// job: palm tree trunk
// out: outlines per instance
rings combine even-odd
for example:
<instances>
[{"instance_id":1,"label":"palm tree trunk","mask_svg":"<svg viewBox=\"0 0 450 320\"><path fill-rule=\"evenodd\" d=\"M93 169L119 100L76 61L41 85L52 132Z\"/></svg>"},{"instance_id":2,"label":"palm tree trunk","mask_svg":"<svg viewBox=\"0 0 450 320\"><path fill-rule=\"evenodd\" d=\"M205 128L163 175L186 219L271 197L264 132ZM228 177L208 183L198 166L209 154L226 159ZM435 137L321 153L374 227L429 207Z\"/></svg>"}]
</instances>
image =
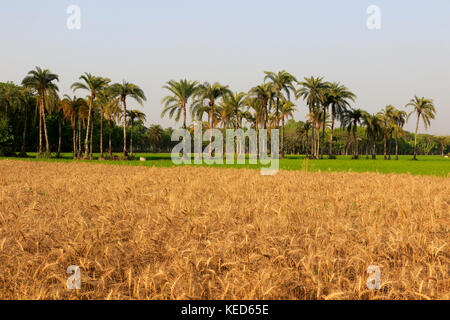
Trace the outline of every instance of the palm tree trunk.
<instances>
[{"instance_id":1,"label":"palm tree trunk","mask_svg":"<svg viewBox=\"0 0 450 320\"><path fill-rule=\"evenodd\" d=\"M133 154L133 135L134 121L135 120L131 119L131 124L130 141L130 155L132 158Z\"/></svg>"},{"instance_id":2,"label":"palm tree trunk","mask_svg":"<svg viewBox=\"0 0 450 320\"><path fill-rule=\"evenodd\" d=\"M25 111L24 128L22 136L22 144L20 156L25 157L26 155L26 139L27 121L27 117L28 113L26 108Z\"/></svg>"},{"instance_id":3,"label":"palm tree trunk","mask_svg":"<svg viewBox=\"0 0 450 320\"><path fill-rule=\"evenodd\" d=\"M417 137L419 125L420 116L420 112L418 115L416 128L415 132L414 147L414 155L413 160L417 160Z\"/></svg>"},{"instance_id":4,"label":"palm tree trunk","mask_svg":"<svg viewBox=\"0 0 450 320\"><path fill-rule=\"evenodd\" d=\"M72 121L73 137L73 159L76 159L76 128L75 121Z\"/></svg>"},{"instance_id":5,"label":"palm tree trunk","mask_svg":"<svg viewBox=\"0 0 450 320\"><path fill-rule=\"evenodd\" d=\"M89 150L88 145L89 137L90 129L89 131L91 121L91 117L93 105L94 98L92 94L91 93L89 108L88 117L86 134L85 143L85 152L84 159L87 159L89 155Z\"/></svg>"},{"instance_id":6,"label":"palm tree trunk","mask_svg":"<svg viewBox=\"0 0 450 320\"><path fill-rule=\"evenodd\" d=\"M332 117L331 128L329 144L329 157L332 158L333 156L333 141L335 118L334 112L332 109Z\"/></svg>"},{"instance_id":7,"label":"palm tree trunk","mask_svg":"<svg viewBox=\"0 0 450 320\"><path fill-rule=\"evenodd\" d=\"M396 135L395 139L396 145L395 150L396 158L397 162L399 160L398 147L398 134L396 131Z\"/></svg>"},{"instance_id":8,"label":"palm tree trunk","mask_svg":"<svg viewBox=\"0 0 450 320\"><path fill-rule=\"evenodd\" d=\"M325 107L324 108L324 116L322 132L322 146L321 151L320 158L323 159L324 150L325 140L325 133L326 121L327 111Z\"/></svg>"},{"instance_id":9,"label":"palm tree trunk","mask_svg":"<svg viewBox=\"0 0 450 320\"><path fill-rule=\"evenodd\" d=\"M285 124L284 115L282 115L281 122L282 122L281 131L281 158L283 159L285 158L284 143L284 130Z\"/></svg>"},{"instance_id":10,"label":"palm tree trunk","mask_svg":"<svg viewBox=\"0 0 450 320\"><path fill-rule=\"evenodd\" d=\"M391 160L391 156L392 144L392 133L390 133L388 144L388 160Z\"/></svg>"},{"instance_id":11,"label":"palm tree trunk","mask_svg":"<svg viewBox=\"0 0 450 320\"><path fill-rule=\"evenodd\" d=\"M357 134L357 124L355 121L354 126L353 132L354 138L354 151L355 159L358 159L359 155L358 145Z\"/></svg>"},{"instance_id":12,"label":"palm tree trunk","mask_svg":"<svg viewBox=\"0 0 450 320\"><path fill-rule=\"evenodd\" d=\"M372 154L372 160L376 160L376 139L374 135L373 139Z\"/></svg>"},{"instance_id":13,"label":"palm tree trunk","mask_svg":"<svg viewBox=\"0 0 450 320\"><path fill-rule=\"evenodd\" d=\"M386 142L387 138L385 133L383 138L384 144L384 160L387 160L387 140Z\"/></svg>"},{"instance_id":14,"label":"palm tree trunk","mask_svg":"<svg viewBox=\"0 0 450 320\"><path fill-rule=\"evenodd\" d=\"M102 111L101 113L101 117L100 130L101 131L100 134L100 159L103 159L103 120L104 116Z\"/></svg>"},{"instance_id":15,"label":"palm tree trunk","mask_svg":"<svg viewBox=\"0 0 450 320\"><path fill-rule=\"evenodd\" d=\"M42 153L42 121L40 109L41 108L39 103L39 137L38 142L39 140L38 153L38 158L41 157ZM35 116L36 118L36 114L35 112Z\"/></svg>"},{"instance_id":16,"label":"palm tree trunk","mask_svg":"<svg viewBox=\"0 0 450 320\"><path fill-rule=\"evenodd\" d=\"M93 140L94 122L94 112L92 112L92 118L90 132L90 139L89 150L90 148L89 155L89 159L92 160L93 160Z\"/></svg>"},{"instance_id":17,"label":"palm tree trunk","mask_svg":"<svg viewBox=\"0 0 450 320\"><path fill-rule=\"evenodd\" d=\"M50 156L50 150L48 138L46 123L45 111L44 108L45 108L44 101L44 97L45 93L43 93L43 95L41 99L41 115L43 124L45 141L46 141L46 150L47 156Z\"/></svg>"},{"instance_id":18,"label":"palm tree trunk","mask_svg":"<svg viewBox=\"0 0 450 320\"><path fill-rule=\"evenodd\" d=\"M78 156L77 156L79 160L81 157L82 152L81 141L81 133L82 135L81 126L81 119L79 119L78 122Z\"/></svg>"},{"instance_id":19,"label":"palm tree trunk","mask_svg":"<svg viewBox=\"0 0 450 320\"><path fill-rule=\"evenodd\" d=\"M124 158L127 157L127 149L126 134L127 136L126 127L126 98L124 97L122 97L123 111L123 120L124 140L123 145L124 143L123 150L123 156Z\"/></svg>"},{"instance_id":20,"label":"palm tree trunk","mask_svg":"<svg viewBox=\"0 0 450 320\"><path fill-rule=\"evenodd\" d=\"M58 115L58 132L59 134L58 145L57 158L60 158L61 149L62 135L61 122L60 115Z\"/></svg>"},{"instance_id":21,"label":"palm tree trunk","mask_svg":"<svg viewBox=\"0 0 450 320\"><path fill-rule=\"evenodd\" d=\"M184 101L182 102L183 116L183 129L186 129L187 128L186 123L186 106Z\"/></svg>"},{"instance_id":22,"label":"palm tree trunk","mask_svg":"<svg viewBox=\"0 0 450 320\"><path fill-rule=\"evenodd\" d=\"M109 152L109 158L112 159L112 138L111 140L112 132L112 128L111 123L110 121L112 120L110 120L108 121L109 129L109 149L108 154Z\"/></svg>"}]
</instances>

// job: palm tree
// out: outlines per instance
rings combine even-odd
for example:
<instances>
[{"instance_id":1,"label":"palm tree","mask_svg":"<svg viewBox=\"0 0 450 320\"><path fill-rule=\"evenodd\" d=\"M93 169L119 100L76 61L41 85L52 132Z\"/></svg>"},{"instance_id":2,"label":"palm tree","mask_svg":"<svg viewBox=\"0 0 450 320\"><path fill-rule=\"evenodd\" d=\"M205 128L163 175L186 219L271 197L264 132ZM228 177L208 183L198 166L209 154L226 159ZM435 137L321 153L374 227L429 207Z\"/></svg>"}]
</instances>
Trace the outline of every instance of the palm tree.
<instances>
[{"instance_id":1,"label":"palm tree","mask_svg":"<svg viewBox=\"0 0 450 320\"><path fill-rule=\"evenodd\" d=\"M1 84L0 89L0 103L4 105L4 112L6 121L8 122L8 116L10 111L12 107L16 106L20 107L20 102L21 94L20 90L21 88L17 86L13 83L12 82L9 82Z\"/></svg>"},{"instance_id":2,"label":"palm tree","mask_svg":"<svg viewBox=\"0 0 450 320\"><path fill-rule=\"evenodd\" d=\"M104 105L102 111L104 111L105 119L107 120L108 126L109 145L108 152L109 159L112 159L112 131L114 127L119 121L120 116L122 111L120 107L120 99L109 96L108 102Z\"/></svg>"},{"instance_id":3,"label":"palm tree","mask_svg":"<svg viewBox=\"0 0 450 320\"><path fill-rule=\"evenodd\" d=\"M136 120L138 120L142 122L143 124L146 120L146 115L142 112L138 110L131 110L126 112L129 119L129 123L131 127L130 140L130 156L133 157L133 132L135 121Z\"/></svg>"},{"instance_id":4,"label":"palm tree","mask_svg":"<svg viewBox=\"0 0 450 320\"><path fill-rule=\"evenodd\" d=\"M359 154L357 134L357 130L358 124L360 124L366 112L360 109L354 109L350 108L343 116L342 121L342 127L347 129L348 133L352 132L354 141L353 159L357 159L359 158Z\"/></svg>"},{"instance_id":5,"label":"palm tree","mask_svg":"<svg viewBox=\"0 0 450 320\"><path fill-rule=\"evenodd\" d=\"M276 109L275 114L278 122L276 128L280 127L279 126L279 116L280 102L284 97L282 92L284 91L286 94L287 100L290 100L290 93L291 91L295 93L295 89L293 85L294 82L297 82L296 78L284 70L277 73L267 71L265 72L266 76L265 75L264 81L270 80L276 99Z\"/></svg>"},{"instance_id":6,"label":"palm tree","mask_svg":"<svg viewBox=\"0 0 450 320\"><path fill-rule=\"evenodd\" d=\"M246 100L247 96L246 93L242 92L238 93L239 92L236 92L229 95L226 95L223 100L223 105L225 105L232 110L233 121L233 125L234 129L238 129L241 125L241 121L243 117L243 110L246 104Z\"/></svg>"},{"instance_id":7,"label":"palm tree","mask_svg":"<svg viewBox=\"0 0 450 320\"><path fill-rule=\"evenodd\" d=\"M399 110L395 108L392 111L391 116L393 131L395 134L395 144L396 142L395 151L396 158L397 162L399 160L398 149L398 140L399 136L402 136L404 132L403 128L406 123L407 113L404 111Z\"/></svg>"},{"instance_id":8,"label":"palm tree","mask_svg":"<svg viewBox=\"0 0 450 320\"><path fill-rule=\"evenodd\" d=\"M300 125L297 128L297 132L302 141L303 145L303 149L305 152L306 157L309 158L309 145L308 147L309 141L309 132L312 128L312 123L309 121L304 122L300 121Z\"/></svg>"},{"instance_id":9,"label":"palm tree","mask_svg":"<svg viewBox=\"0 0 450 320\"><path fill-rule=\"evenodd\" d=\"M107 78L100 77L94 76L90 73L86 73L78 78L84 82L76 82L72 84L71 88L75 92L80 89L90 91L89 111L87 121L87 128L85 142L85 152L84 159L88 159L89 149L88 143L91 124L91 119L94 105L94 101L101 91L105 89L111 80ZM91 145L92 148L92 142Z\"/></svg>"},{"instance_id":10,"label":"palm tree","mask_svg":"<svg viewBox=\"0 0 450 320\"><path fill-rule=\"evenodd\" d=\"M202 114L206 111L208 112L208 118L210 125L210 127L212 130L217 122L216 113L216 102L220 99L232 94L228 86L224 86L218 83L211 84L207 82L198 85L194 95L195 99L193 104L191 107L191 113L198 116ZM210 156L212 151L212 134L210 140ZM198 120L202 120L199 117Z\"/></svg>"},{"instance_id":11,"label":"palm tree","mask_svg":"<svg viewBox=\"0 0 450 320\"><path fill-rule=\"evenodd\" d=\"M22 80L22 85L35 91L36 91L39 97L40 112L39 123L39 157L42 156L42 125L44 128L44 133L46 145L46 156L50 157L50 149L47 131L45 111L45 106L48 101L48 94L56 95L56 92L59 90L56 84L52 83L55 81L59 81L58 75L51 73L51 71L47 69L44 70L39 67L36 67L36 70L29 71L27 76Z\"/></svg>"},{"instance_id":12,"label":"palm tree","mask_svg":"<svg viewBox=\"0 0 450 320\"><path fill-rule=\"evenodd\" d=\"M28 116L29 110L31 110L37 104L37 100L31 89L25 88L22 87L19 92L20 92L20 100L19 109L23 115L24 127L22 135L22 145L20 155L21 157L25 157L27 156L26 149L26 140L27 130Z\"/></svg>"},{"instance_id":13,"label":"palm tree","mask_svg":"<svg viewBox=\"0 0 450 320\"><path fill-rule=\"evenodd\" d=\"M309 108L309 113L317 112L321 107L324 104L326 96L325 95L328 84L323 81L323 77L312 77L308 78L304 78L304 81L298 83L302 86L297 90L296 95L296 99L303 98L305 101ZM313 126L313 140L312 153L314 157L318 158L319 150L316 150L316 142L319 138L316 134L315 130L317 126L317 122L314 119Z\"/></svg>"},{"instance_id":14,"label":"palm tree","mask_svg":"<svg viewBox=\"0 0 450 320\"><path fill-rule=\"evenodd\" d=\"M395 108L390 105L378 112L377 116L379 120L379 124L380 124L383 135L384 151L384 160L390 159L390 141L389 144L389 148L387 148L387 143L390 136L392 136L393 127L392 114ZM389 159L388 156L388 152L389 154ZM386 150L389 149L389 151Z\"/></svg>"},{"instance_id":15,"label":"palm tree","mask_svg":"<svg viewBox=\"0 0 450 320\"><path fill-rule=\"evenodd\" d=\"M285 120L289 118L289 117L293 118L293 112L297 110L294 103L293 102L288 100L284 100L281 105L280 108L280 116L282 125L281 126L281 157L283 160L285 156L284 145L284 138Z\"/></svg>"},{"instance_id":16,"label":"palm tree","mask_svg":"<svg viewBox=\"0 0 450 320\"><path fill-rule=\"evenodd\" d=\"M413 113L417 114L417 121L415 133L414 148L414 155L413 160L417 160L417 136L419 127L420 119L422 118L426 131L430 125L431 120L435 118L436 111L435 109L433 100L422 97L420 99L416 94L413 99L405 107L413 107L413 111L407 115L407 121Z\"/></svg>"},{"instance_id":17,"label":"palm tree","mask_svg":"<svg viewBox=\"0 0 450 320\"><path fill-rule=\"evenodd\" d=\"M340 120L345 111L347 111L350 106L350 101L355 102L356 95L350 91L343 85L339 83L334 82L330 83L328 88L326 91L326 99L328 103L331 108L331 130L329 146L329 158L331 159L335 158L333 154L333 139L334 133L335 119Z\"/></svg>"},{"instance_id":18,"label":"palm tree","mask_svg":"<svg viewBox=\"0 0 450 320\"><path fill-rule=\"evenodd\" d=\"M367 128L366 129L366 133L369 145L370 144L371 144L371 148L372 160L376 160L376 139L377 135L381 132L381 127L379 121L379 119L377 115L370 114L368 113L364 113L363 118L362 125Z\"/></svg>"},{"instance_id":19,"label":"palm tree","mask_svg":"<svg viewBox=\"0 0 450 320\"><path fill-rule=\"evenodd\" d=\"M64 99L60 103L59 108L62 112L64 117L71 122L73 137L73 158L76 159L78 151L77 148L77 130L76 132L77 123L81 108L88 110L89 106L85 99L81 98L77 98L75 95L72 99L69 95L64 95Z\"/></svg>"},{"instance_id":20,"label":"palm tree","mask_svg":"<svg viewBox=\"0 0 450 320\"><path fill-rule=\"evenodd\" d=\"M171 119L175 114L175 120L179 121L181 113L183 114L183 129L187 129L186 122L186 112L188 101L195 93L197 88L198 82L196 81L189 81L185 79L178 82L172 80L162 87L168 90L172 93L171 94L163 98L161 103L165 106L164 107L161 117L164 117L168 112Z\"/></svg>"},{"instance_id":21,"label":"palm tree","mask_svg":"<svg viewBox=\"0 0 450 320\"><path fill-rule=\"evenodd\" d=\"M134 84L129 83L124 80L122 83L118 83L114 84L110 87L111 92L114 97L118 97L121 101L123 106L123 119L124 139L123 146L124 144L123 153L123 157L126 158L127 156L126 133L127 135L126 128L126 118L127 114L126 109L126 101L127 97L130 97L137 101L143 107L143 101L147 101L143 90L138 86Z\"/></svg>"},{"instance_id":22,"label":"palm tree","mask_svg":"<svg viewBox=\"0 0 450 320\"><path fill-rule=\"evenodd\" d=\"M153 151L154 153L157 149L157 147L160 143L163 137L164 133L164 132L163 128L159 125L152 125L148 130L148 136L149 140L153 147Z\"/></svg>"}]
</instances>

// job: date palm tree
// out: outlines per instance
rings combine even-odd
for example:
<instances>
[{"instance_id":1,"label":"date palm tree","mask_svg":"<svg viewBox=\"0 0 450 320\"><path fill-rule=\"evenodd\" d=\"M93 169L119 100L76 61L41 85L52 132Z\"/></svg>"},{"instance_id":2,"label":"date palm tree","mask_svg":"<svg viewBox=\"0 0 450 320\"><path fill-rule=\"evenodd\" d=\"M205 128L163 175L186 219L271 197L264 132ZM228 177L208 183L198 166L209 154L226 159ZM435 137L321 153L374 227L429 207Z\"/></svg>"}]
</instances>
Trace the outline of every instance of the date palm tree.
<instances>
[{"instance_id":1,"label":"date palm tree","mask_svg":"<svg viewBox=\"0 0 450 320\"><path fill-rule=\"evenodd\" d=\"M327 83L323 81L323 77L312 77L308 78L304 78L304 81L298 83L301 87L297 90L296 95L297 99L303 98L309 108L309 115L320 110L322 105L325 101L326 96L325 96L328 85ZM313 140L312 149L312 153L315 158L318 158L319 150L316 149L316 141L320 138L317 136L316 138L316 130L318 123L314 120L313 123L313 135L312 133ZM319 119L316 117L313 118L315 119Z\"/></svg>"},{"instance_id":2,"label":"date palm tree","mask_svg":"<svg viewBox=\"0 0 450 320\"><path fill-rule=\"evenodd\" d=\"M393 127L393 131L395 134L395 144L396 142L395 151L396 159L398 162L399 158L398 151L399 150L398 145L398 138L404 134L403 128L406 123L407 114L405 111L399 110L396 108L392 111L391 118Z\"/></svg>"},{"instance_id":3,"label":"date palm tree","mask_svg":"<svg viewBox=\"0 0 450 320\"><path fill-rule=\"evenodd\" d=\"M280 101L284 98L283 91L286 95L287 100L290 100L290 95L291 91L295 94L295 89L293 83L297 82L296 78L292 75L284 70L281 71L277 73L267 71L265 72L266 76L265 75L264 81L270 80L276 99L276 106L275 115L277 120L277 124L276 128L280 127L279 126L279 117Z\"/></svg>"},{"instance_id":4,"label":"date palm tree","mask_svg":"<svg viewBox=\"0 0 450 320\"><path fill-rule=\"evenodd\" d=\"M130 156L133 157L133 131L136 120L141 121L143 124L146 120L146 115L142 112L138 110L131 110L126 112L129 119L129 123L131 127L130 140Z\"/></svg>"},{"instance_id":5,"label":"date palm tree","mask_svg":"<svg viewBox=\"0 0 450 320\"><path fill-rule=\"evenodd\" d=\"M123 109L123 128L124 132L123 151L123 157L126 158L128 154L127 151L127 145L126 141L127 129L126 131L127 123L126 118L127 114L126 109L126 100L128 97L132 98L142 106L143 106L143 102L147 100L144 91L138 86L132 83L126 82L124 79L122 83L117 83L113 84L110 88L111 92L114 97L118 97L122 103Z\"/></svg>"},{"instance_id":6,"label":"date palm tree","mask_svg":"<svg viewBox=\"0 0 450 320\"><path fill-rule=\"evenodd\" d=\"M78 117L79 113L79 109L83 107L89 109L88 104L85 99L81 98L77 98L75 95L72 99L69 95L64 95L64 99L60 101L59 109L62 113L64 117L70 121L72 127L73 141L73 158L76 159L77 155L77 134L76 130Z\"/></svg>"},{"instance_id":7,"label":"date palm tree","mask_svg":"<svg viewBox=\"0 0 450 320\"><path fill-rule=\"evenodd\" d=\"M80 89L89 91L90 96L89 105L89 111L87 119L87 128L85 142L85 150L84 159L87 159L89 155L89 143L88 145L89 137L89 133L92 137L92 129L90 133L92 115L94 106L94 102L97 96L103 90L107 87L111 80L107 78L100 77L94 76L88 72L83 75L78 79L82 81L76 82L72 84L71 89L75 92ZM91 146L92 149L92 143Z\"/></svg>"},{"instance_id":8,"label":"date palm tree","mask_svg":"<svg viewBox=\"0 0 450 320\"><path fill-rule=\"evenodd\" d=\"M294 103L293 102L288 100L284 100L281 104L279 111L280 111L281 125L281 157L283 160L285 156L284 145L284 140L285 124L285 120L289 118L289 117L293 118L293 113L297 110Z\"/></svg>"},{"instance_id":9,"label":"date palm tree","mask_svg":"<svg viewBox=\"0 0 450 320\"><path fill-rule=\"evenodd\" d=\"M363 119L366 112L360 109L354 109L350 108L349 110L345 112L342 118L342 127L347 129L348 133L352 132L353 134L354 146L353 155L353 159L357 159L359 158L359 154L357 134L357 128Z\"/></svg>"},{"instance_id":10,"label":"date palm tree","mask_svg":"<svg viewBox=\"0 0 450 320\"><path fill-rule=\"evenodd\" d=\"M377 135L381 133L381 127L380 125L378 116L373 114L365 113L364 112L362 124L366 129L366 134L368 141L368 142L371 146L371 148L372 160L376 160L376 145Z\"/></svg>"},{"instance_id":11,"label":"date palm tree","mask_svg":"<svg viewBox=\"0 0 450 320\"><path fill-rule=\"evenodd\" d=\"M112 153L112 133L113 129L119 121L120 116L122 111L120 105L120 98L114 97L111 95L107 96L109 97L108 101L103 107L104 114L108 124L108 134L109 138L108 151L109 160L113 158Z\"/></svg>"},{"instance_id":12,"label":"date palm tree","mask_svg":"<svg viewBox=\"0 0 450 320\"><path fill-rule=\"evenodd\" d=\"M329 158L331 159L335 158L333 154L333 138L334 134L335 120L340 120L346 110L347 111L350 106L350 101L354 102L356 97L355 94L348 90L348 88L341 84L336 82L332 82L334 83L330 83L328 88L326 91L326 98L331 108L331 129L329 145Z\"/></svg>"},{"instance_id":13,"label":"date palm tree","mask_svg":"<svg viewBox=\"0 0 450 320\"><path fill-rule=\"evenodd\" d=\"M384 160L391 160L390 155L390 147L391 145L390 140L391 135L392 137L393 127L393 122L392 120L393 112L395 108L390 105L380 111L377 115L383 136L384 152ZM389 141L389 147L386 146ZM388 156L389 153L389 158Z\"/></svg>"},{"instance_id":14,"label":"date palm tree","mask_svg":"<svg viewBox=\"0 0 450 320\"><path fill-rule=\"evenodd\" d=\"M43 126L46 145L46 156L50 158L50 147L48 137L46 122L45 107L48 102L49 95L56 95L56 91L60 91L54 81L59 81L58 75L52 73L50 70L46 69L44 70L39 67L35 67L37 69L29 71L27 76L22 80L22 85L33 90L38 94L39 100L39 153L38 157L42 157L42 128Z\"/></svg>"},{"instance_id":15,"label":"date palm tree","mask_svg":"<svg viewBox=\"0 0 450 320\"><path fill-rule=\"evenodd\" d=\"M267 123L269 119L269 104L271 104L271 101L274 95L273 84L269 82L254 87L250 90L249 94L261 102L262 112L263 119L264 129L267 129Z\"/></svg>"},{"instance_id":16,"label":"date palm tree","mask_svg":"<svg viewBox=\"0 0 450 320\"><path fill-rule=\"evenodd\" d=\"M220 99L232 94L232 93L228 86L225 86L218 83L211 84L207 82L199 85L195 91L194 98L195 99L191 107L191 113L198 116L205 111L209 112L208 113L208 119L210 124L210 128L213 130L217 122L217 117L216 102ZM210 140L210 156L212 151L212 134ZM198 120L202 120L199 117Z\"/></svg>"},{"instance_id":17,"label":"date palm tree","mask_svg":"<svg viewBox=\"0 0 450 320\"><path fill-rule=\"evenodd\" d=\"M165 106L164 107L161 117L163 117L169 112L169 118L175 116L175 120L179 121L181 114L183 114L183 129L187 129L186 122L186 113L187 105L189 100L195 93L197 88L198 82L196 81L189 81L185 79L178 82L172 80L166 83L162 88L169 90L172 94L163 98L161 103Z\"/></svg>"},{"instance_id":18,"label":"date palm tree","mask_svg":"<svg viewBox=\"0 0 450 320\"><path fill-rule=\"evenodd\" d=\"M431 120L435 119L436 112L433 100L422 97L420 99L416 94L413 99L405 106L414 108L407 116L407 120L409 120L410 116L417 113L417 121L415 133L414 148L414 155L413 160L417 160L417 137L420 121L422 119L426 130L430 126Z\"/></svg>"}]
</instances>

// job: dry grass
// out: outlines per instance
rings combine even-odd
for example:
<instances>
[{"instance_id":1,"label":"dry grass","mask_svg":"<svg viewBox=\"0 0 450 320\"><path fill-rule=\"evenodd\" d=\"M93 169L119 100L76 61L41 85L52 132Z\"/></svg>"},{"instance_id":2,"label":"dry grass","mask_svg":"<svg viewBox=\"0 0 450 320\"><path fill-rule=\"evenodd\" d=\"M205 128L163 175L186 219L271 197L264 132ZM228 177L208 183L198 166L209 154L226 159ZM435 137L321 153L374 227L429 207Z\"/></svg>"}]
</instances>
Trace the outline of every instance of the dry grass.
<instances>
[{"instance_id":1,"label":"dry grass","mask_svg":"<svg viewBox=\"0 0 450 320\"><path fill-rule=\"evenodd\" d=\"M102 165L0 161L0 299L450 299L449 268L450 264L449 235L450 179L446 178L372 174L281 172L273 177L261 177L258 171L246 170L199 168L153 168L106 166ZM81 266L83 287L78 293L66 289L66 268L73 264ZM368 265L381 266L382 290L369 291L366 287Z\"/></svg>"}]
</instances>

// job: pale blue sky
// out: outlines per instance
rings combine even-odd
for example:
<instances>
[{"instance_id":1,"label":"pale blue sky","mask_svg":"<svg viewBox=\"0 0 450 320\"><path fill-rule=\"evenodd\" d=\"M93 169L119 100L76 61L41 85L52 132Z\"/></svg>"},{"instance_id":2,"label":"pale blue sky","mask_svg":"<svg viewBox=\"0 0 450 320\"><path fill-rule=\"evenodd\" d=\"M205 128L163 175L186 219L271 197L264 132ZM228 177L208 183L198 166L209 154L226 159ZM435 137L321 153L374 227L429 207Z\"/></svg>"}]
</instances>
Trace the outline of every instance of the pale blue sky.
<instances>
[{"instance_id":1,"label":"pale blue sky","mask_svg":"<svg viewBox=\"0 0 450 320\"><path fill-rule=\"evenodd\" d=\"M167 80L184 78L228 84L234 91L246 91L263 80L263 70L277 71L285 69L300 79L306 76L322 76L331 81L341 81L358 95L356 106L374 113L390 103L401 108L416 94L434 99L439 117L432 124L431 133L450 135L450 0L417 1L409 0L280 0L276 1L256 0L130 0L126 1L104 0L69 0L9 1L1 0L0 25L2 32L0 56L0 81L10 80L19 83L29 70L37 65L47 68L60 75L60 88L63 93L71 93L70 86L85 71L109 77L118 82L124 78L141 86L149 99L142 110L148 115L148 123L159 123L165 126L175 126L174 122L159 117L162 109L160 102L165 93L161 87ZM66 8L72 4L80 5L82 12L82 30L69 31L66 27ZM368 5L378 5L382 11L382 30L372 31L366 28ZM299 100L295 120L304 120L306 108ZM414 126L412 120L407 129L412 130ZM130 107L137 108L136 103L130 103Z\"/></svg>"}]
</instances>

